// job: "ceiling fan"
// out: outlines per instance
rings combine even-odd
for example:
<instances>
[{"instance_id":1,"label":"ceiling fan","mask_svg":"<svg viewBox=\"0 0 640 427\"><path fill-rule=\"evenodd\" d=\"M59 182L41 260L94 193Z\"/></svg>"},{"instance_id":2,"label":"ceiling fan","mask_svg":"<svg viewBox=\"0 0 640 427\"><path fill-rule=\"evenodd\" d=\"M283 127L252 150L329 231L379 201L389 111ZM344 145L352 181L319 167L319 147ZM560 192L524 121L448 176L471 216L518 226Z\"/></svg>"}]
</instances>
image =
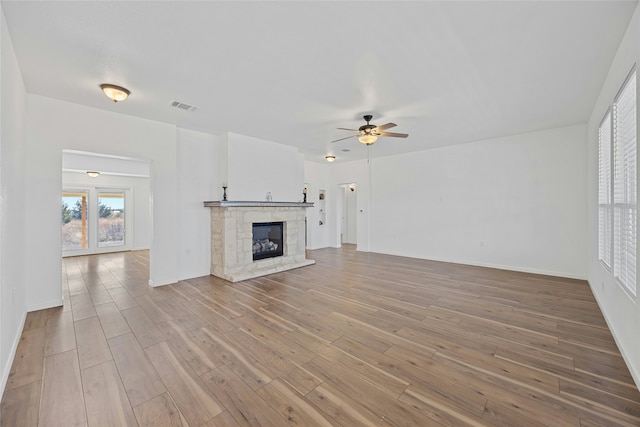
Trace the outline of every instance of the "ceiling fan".
<instances>
[{"instance_id":1,"label":"ceiling fan","mask_svg":"<svg viewBox=\"0 0 640 427\"><path fill-rule=\"evenodd\" d=\"M356 129L338 128L336 129L358 132L357 134L332 141L333 143L357 136L360 142L366 145L372 145L380 136L406 138L409 134L389 132L385 132L385 130L397 126L395 123L389 123L379 126L369 124L373 117L372 115L366 115L362 117L366 120L366 124Z\"/></svg>"}]
</instances>

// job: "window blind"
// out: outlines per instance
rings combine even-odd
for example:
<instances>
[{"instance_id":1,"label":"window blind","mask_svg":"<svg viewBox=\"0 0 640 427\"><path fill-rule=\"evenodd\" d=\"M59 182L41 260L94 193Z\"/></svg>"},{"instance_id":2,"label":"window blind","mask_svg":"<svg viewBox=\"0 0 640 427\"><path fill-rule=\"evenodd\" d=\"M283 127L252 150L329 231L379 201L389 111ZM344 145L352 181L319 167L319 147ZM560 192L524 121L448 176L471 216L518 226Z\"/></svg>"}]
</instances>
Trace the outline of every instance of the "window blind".
<instances>
[{"instance_id":1,"label":"window blind","mask_svg":"<svg viewBox=\"0 0 640 427\"><path fill-rule=\"evenodd\" d=\"M609 110L601 122L599 129L599 159L598 202L599 206L598 213L598 254L599 258L607 267L611 268L612 236L612 214L611 181L611 141L612 137L611 120L611 111Z\"/></svg>"},{"instance_id":2,"label":"window blind","mask_svg":"<svg viewBox=\"0 0 640 427\"><path fill-rule=\"evenodd\" d=\"M636 260L637 206L636 198L637 168L636 108L636 107L636 74L634 69L613 103L613 134L614 156L613 191L614 213L614 251L613 267L614 275L632 294L636 296Z\"/></svg>"}]
</instances>

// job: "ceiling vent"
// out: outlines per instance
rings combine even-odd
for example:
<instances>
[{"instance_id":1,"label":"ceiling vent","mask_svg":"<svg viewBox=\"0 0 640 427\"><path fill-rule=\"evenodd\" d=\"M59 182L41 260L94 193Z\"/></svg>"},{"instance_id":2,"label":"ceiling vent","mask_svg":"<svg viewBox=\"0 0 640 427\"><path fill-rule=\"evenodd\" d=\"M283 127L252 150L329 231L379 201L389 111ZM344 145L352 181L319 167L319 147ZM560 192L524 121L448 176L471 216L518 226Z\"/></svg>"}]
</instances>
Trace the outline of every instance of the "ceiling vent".
<instances>
[{"instance_id":1,"label":"ceiling vent","mask_svg":"<svg viewBox=\"0 0 640 427\"><path fill-rule=\"evenodd\" d=\"M188 104L176 101L172 101L169 105L176 108L188 111L194 111L198 109L199 108Z\"/></svg>"}]
</instances>

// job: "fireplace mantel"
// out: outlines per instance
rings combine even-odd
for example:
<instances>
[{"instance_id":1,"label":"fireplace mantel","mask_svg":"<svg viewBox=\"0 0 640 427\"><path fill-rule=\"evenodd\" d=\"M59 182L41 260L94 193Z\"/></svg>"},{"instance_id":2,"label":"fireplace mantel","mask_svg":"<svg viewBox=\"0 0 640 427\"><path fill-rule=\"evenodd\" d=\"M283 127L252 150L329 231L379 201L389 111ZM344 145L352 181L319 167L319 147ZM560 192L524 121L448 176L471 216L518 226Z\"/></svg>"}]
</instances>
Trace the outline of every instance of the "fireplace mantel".
<instances>
[{"instance_id":1,"label":"fireplace mantel","mask_svg":"<svg viewBox=\"0 0 640 427\"><path fill-rule=\"evenodd\" d=\"M205 201L204 206L211 209L211 274L229 281L235 282L314 264L313 260L306 259L305 244L305 228L306 208L312 207L314 203L253 201ZM282 222L284 226L284 255L276 257L253 261L252 223L266 223L268 222Z\"/></svg>"}]
</instances>

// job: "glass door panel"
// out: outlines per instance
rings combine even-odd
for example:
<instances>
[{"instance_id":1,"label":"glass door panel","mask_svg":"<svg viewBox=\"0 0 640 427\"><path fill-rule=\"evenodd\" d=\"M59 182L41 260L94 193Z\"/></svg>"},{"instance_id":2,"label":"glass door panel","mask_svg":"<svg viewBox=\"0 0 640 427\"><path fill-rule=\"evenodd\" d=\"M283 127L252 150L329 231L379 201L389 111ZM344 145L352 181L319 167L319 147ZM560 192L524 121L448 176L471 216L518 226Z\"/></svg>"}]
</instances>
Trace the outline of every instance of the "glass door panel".
<instances>
[{"instance_id":1,"label":"glass door panel","mask_svg":"<svg viewBox=\"0 0 640 427\"><path fill-rule=\"evenodd\" d=\"M86 250L89 246L89 240L87 224L88 224L88 192L82 191L76 192L62 192L62 247L63 251Z\"/></svg>"},{"instance_id":2,"label":"glass door panel","mask_svg":"<svg viewBox=\"0 0 640 427\"><path fill-rule=\"evenodd\" d=\"M98 248L111 248L125 246L125 192L98 192Z\"/></svg>"}]
</instances>

